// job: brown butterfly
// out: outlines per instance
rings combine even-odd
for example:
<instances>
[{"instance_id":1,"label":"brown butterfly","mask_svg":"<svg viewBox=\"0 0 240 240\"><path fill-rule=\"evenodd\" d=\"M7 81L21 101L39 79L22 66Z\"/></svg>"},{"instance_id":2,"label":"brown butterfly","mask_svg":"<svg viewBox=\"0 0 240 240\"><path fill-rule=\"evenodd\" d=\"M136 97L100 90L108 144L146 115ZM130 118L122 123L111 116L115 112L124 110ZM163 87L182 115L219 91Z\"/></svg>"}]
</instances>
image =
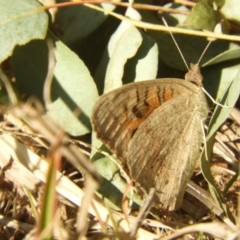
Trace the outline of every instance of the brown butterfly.
<instances>
[{"instance_id":1,"label":"brown butterfly","mask_svg":"<svg viewBox=\"0 0 240 240\"><path fill-rule=\"evenodd\" d=\"M180 207L186 186L193 172L197 160L200 156L200 149L203 138L202 121L207 115L208 111L207 102L204 94L202 90L202 76L200 72L198 64L195 65L191 64L191 68L185 76L185 80L173 78L167 78L130 83L101 96L94 106L92 117L93 126L99 138L116 154L124 168L131 178L143 189L147 192L152 188L156 188L156 199L154 199L155 205L162 209L169 210L174 210Z\"/></svg>"}]
</instances>

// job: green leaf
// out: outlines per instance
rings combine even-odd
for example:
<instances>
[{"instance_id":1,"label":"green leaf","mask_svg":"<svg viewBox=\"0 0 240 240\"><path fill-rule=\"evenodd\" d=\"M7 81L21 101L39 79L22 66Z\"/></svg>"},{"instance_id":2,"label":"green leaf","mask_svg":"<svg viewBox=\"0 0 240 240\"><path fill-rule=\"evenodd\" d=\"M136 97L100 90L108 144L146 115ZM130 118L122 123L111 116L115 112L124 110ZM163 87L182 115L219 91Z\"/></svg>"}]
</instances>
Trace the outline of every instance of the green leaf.
<instances>
[{"instance_id":1,"label":"green leaf","mask_svg":"<svg viewBox=\"0 0 240 240\"><path fill-rule=\"evenodd\" d=\"M116 164L106 157L102 157L98 158L98 160L96 156L100 157L98 153L92 160L97 169L99 174L103 177L100 187L99 187L98 191L101 195L102 196L110 201L109 203L112 203L121 209L121 203L123 194L122 194L126 188L126 183L121 176L120 173L119 169Z\"/></svg>"},{"instance_id":2,"label":"green leaf","mask_svg":"<svg viewBox=\"0 0 240 240\"><path fill-rule=\"evenodd\" d=\"M239 0L227 0L226 2L225 0L223 7L221 9L221 13L228 19L235 22L235 23L240 24L240 20L239 7Z\"/></svg>"},{"instance_id":3,"label":"green leaf","mask_svg":"<svg viewBox=\"0 0 240 240\"><path fill-rule=\"evenodd\" d=\"M92 108L98 96L97 89L93 80L87 68L78 56L74 53L68 48L60 41L56 41L56 52L55 50L56 65L54 70L54 74L55 80L52 86L53 103L49 107L48 115L52 116L63 129L71 135L76 136L83 135L90 132L91 128L90 117L92 110ZM74 112L76 109L80 108L80 113L76 117Z\"/></svg>"},{"instance_id":4,"label":"green leaf","mask_svg":"<svg viewBox=\"0 0 240 240\"><path fill-rule=\"evenodd\" d=\"M234 43L230 42L228 48L219 54L203 64L203 67L218 63L229 60L233 60L239 58L240 58L240 49L239 45ZM210 47L211 49L211 46Z\"/></svg>"},{"instance_id":5,"label":"green leaf","mask_svg":"<svg viewBox=\"0 0 240 240\"><path fill-rule=\"evenodd\" d=\"M227 89L222 98L220 102L222 105L229 106L234 106L239 96L240 90L240 83L239 85L240 79L240 71L239 69L240 65L237 65L237 68L235 68L235 75L233 79L229 76L229 78L233 80L232 81L230 85ZM213 135L222 124L227 118L231 112L232 108L224 108L220 106L217 105L212 116L208 129L208 138L212 137Z\"/></svg>"},{"instance_id":6,"label":"green leaf","mask_svg":"<svg viewBox=\"0 0 240 240\"><path fill-rule=\"evenodd\" d=\"M153 79L157 76L158 58L158 50L157 45L154 40L147 35L130 24L123 21L116 30L112 36L105 51L101 61L95 74L95 79L99 86L101 92L102 85L105 84L105 92L120 86L125 83L142 80ZM131 18L139 20L141 15L135 10L131 8L127 10L126 15Z\"/></svg>"},{"instance_id":7,"label":"green leaf","mask_svg":"<svg viewBox=\"0 0 240 240\"><path fill-rule=\"evenodd\" d=\"M185 22L196 29L212 31L214 31L215 26L216 26L219 21L219 14L218 12L213 10L213 9L208 3L206 0L203 0L201 1L193 7L186 19Z\"/></svg>"},{"instance_id":8,"label":"green leaf","mask_svg":"<svg viewBox=\"0 0 240 240\"><path fill-rule=\"evenodd\" d=\"M45 41L41 40L34 40L29 43L23 46L17 46L14 51L12 56L13 68L16 79L18 90L19 88L20 95L34 96L38 98L43 101L43 87L45 79L47 73L48 63L48 49Z\"/></svg>"},{"instance_id":9,"label":"green leaf","mask_svg":"<svg viewBox=\"0 0 240 240\"><path fill-rule=\"evenodd\" d=\"M213 134L208 140L206 143L206 153L204 150L201 157L201 167L202 173L204 177L208 183L209 190L211 194L211 195L217 204L221 207L232 222L235 223L235 220L228 208L226 204L225 200L222 195L222 194L216 186L215 182L210 169L211 165L211 161L208 159L212 159L212 151L214 143L215 137Z\"/></svg>"},{"instance_id":10,"label":"green leaf","mask_svg":"<svg viewBox=\"0 0 240 240\"><path fill-rule=\"evenodd\" d=\"M104 157L103 154L95 149L100 149L111 156L111 152L107 148L97 137L95 132L93 130L92 135L92 145L93 147L91 153L91 160L96 167L97 171L103 178L97 193L107 200L109 205L116 209L122 209L122 202L123 194L127 187L127 183L126 182L121 175L119 168L115 162L108 157ZM132 210L136 207L135 203L141 205L142 202L139 196L135 192L132 197L132 195L129 197L134 200L134 204L132 206Z\"/></svg>"},{"instance_id":11,"label":"green leaf","mask_svg":"<svg viewBox=\"0 0 240 240\"><path fill-rule=\"evenodd\" d=\"M104 91L107 92L118 87L122 86L122 80L124 73L124 67L128 59L133 57L136 53L142 42L142 38L140 33L138 29L134 27L130 27L119 39L119 40L116 45L109 62L107 69L105 81L105 86Z\"/></svg>"},{"instance_id":12,"label":"green leaf","mask_svg":"<svg viewBox=\"0 0 240 240\"><path fill-rule=\"evenodd\" d=\"M164 11L159 11L158 16L158 18L159 20L163 18L166 20L168 25L171 26L175 26L179 24L181 25L185 20L187 15L181 14L181 12L189 12L189 8L186 7L186 6L176 3L168 3L163 6L165 9L166 7L166 12ZM171 9L178 10L180 13L173 13L169 14L169 9ZM148 15L147 17L149 18L150 16Z\"/></svg>"},{"instance_id":13,"label":"green leaf","mask_svg":"<svg viewBox=\"0 0 240 240\"><path fill-rule=\"evenodd\" d=\"M237 61L233 61L231 62L224 62L204 68L202 70L202 74L204 78L204 87L212 97L218 101L222 99L224 94L232 83L233 79L237 76L240 66L240 65Z\"/></svg>"},{"instance_id":14,"label":"green leaf","mask_svg":"<svg viewBox=\"0 0 240 240\"><path fill-rule=\"evenodd\" d=\"M136 53L134 57L128 60L124 67L124 71L123 80L124 83L130 83L128 82L138 81L155 79L157 75L158 69L158 47L155 41L149 37L144 33L140 32L141 34L142 42Z\"/></svg>"},{"instance_id":15,"label":"green leaf","mask_svg":"<svg viewBox=\"0 0 240 240\"><path fill-rule=\"evenodd\" d=\"M34 0L24 0L20 1L12 0L4 1L6 0L0 0L0 35L2 36L0 39L0 44L1 48L0 53L0 62L1 62L11 55L13 50L16 45L23 45L27 43L33 39L44 39L47 31L48 25L48 15L43 9L39 11L40 3Z\"/></svg>"},{"instance_id":16,"label":"green leaf","mask_svg":"<svg viewBox=\"0 0 240 240\"><path fill-rule=\"evenodd\" d=\"M126 182L121 175L120 171L118 167L112 160L107 157L103 157L101 153L95 153L91 159L91 160L94 164L95 165L98 172L103 178L100 186L98 190L98 193L104 198L106 198L111 206L118 209L122 207L122 200L124 191L127 189L127 184ZM134 204L132 206L133 210L136 206L136 204L141 205L141 200L139 196L135 193L134 192L133 196L130 194L128 194L130 198L134 200ZM101 147L106 151L105 146Z\"/></svg>"},{"instance_id":17,"label":"green leaf","mask_svg":"<svg viewBox=\"0 0 240 240\"><path fill-rule=\"evenodd\" d=\"M120 24L115 31L111 36L110 40L109 40L106 48L105 49L101 59L98 64L97 69L94 75L94 78L98 86L99 91L101 94L104 90L104 86L106 74L109 63L111 59L114 55L113 54L119 41L123 36L128 29L133 27L132 25L126 22L121 22ZM138 13L135 9L129 8L131 9L127 9L126 15L131 15L129 16L135 17L133 18L139 20L141 19L139 14ZM117 77L116 82L118 82L119 86L121 86L121 78ZM136 36L140 37L138 33L136 33ZM134 48L136 53L136 46ZM126 62L127 60L122 59ZM121 65L120 68L122 68ZM122 75L123 77L123 72Z\"/></svg>"},{"instance_id":18,"label":"green leaf","mask_svg":"<svg viewBox=\"0 0 240 240\"><path fill-rule=\"evenodd\" d=\"M85 38L95 31L108 17L108 15L85 6L81 5L82 6L74 6L66 8L61 8L58 13L56 21L61 25L61 29L64 33L62 40L65 44L70 45L75 43L79 43L79 41ZM109 11L113 11L116 7L115 5L107 4L101 4L102 8L106 9Z\"/></svg>"},{"instance_id":19,"label":"green leaf","mask_svg":"<svg viewBox=\"0 0 240 240\"><path fill-rule=\"evenodd\" d=\"M70 134L76 136L83 135L91 131L91 126L89 118L92 110L93 105L98 97L98 93L94 82L88 70L79 57L58 40L53 37L52 38L55 44L55 53L56 65L54 71L54 79L51 87L52 103L48 108L48 114L52 116L63 129ZM14 70L20 92L29 96L36 96L43 101L43 87L48 69L48 49L45 41L35 40L24 46L17 47L13 55L13 60ZM74 110L80 109L80 113L75 116Z\"/></svg>"}]
</instances>

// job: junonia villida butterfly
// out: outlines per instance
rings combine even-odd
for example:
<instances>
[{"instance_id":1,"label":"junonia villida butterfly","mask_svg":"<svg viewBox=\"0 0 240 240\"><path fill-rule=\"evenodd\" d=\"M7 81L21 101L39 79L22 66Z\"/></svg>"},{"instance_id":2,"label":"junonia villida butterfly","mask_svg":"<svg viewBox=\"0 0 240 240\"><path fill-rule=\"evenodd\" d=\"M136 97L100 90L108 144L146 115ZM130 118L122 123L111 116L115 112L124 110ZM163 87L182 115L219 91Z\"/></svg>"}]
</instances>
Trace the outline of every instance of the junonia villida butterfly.
<instances>
[{"instance_id":1,"label":"junonia villida butterfly","mask_svg":"<svg viewBox=\"0 0 240 240\"><path fill-rule=\"evenodd\" d=\"M147 192L152 188L156 188L156 197L154 200L155 205L162 209L169 210L174 210L180 207L186 186L193 172L197 160L200 156L200 148L203 138L203 134L201 125L203 120L207 115L208 111L206 98L202 90L202 76L200 72L198 64L191 64L189 72L185 76L185 80L174 78L166 78L130 83L101 96L96 103L93 109L92 120L93 126L98 136L118 157L125 170L138 185Z\"/></svg>"}]
</instances>

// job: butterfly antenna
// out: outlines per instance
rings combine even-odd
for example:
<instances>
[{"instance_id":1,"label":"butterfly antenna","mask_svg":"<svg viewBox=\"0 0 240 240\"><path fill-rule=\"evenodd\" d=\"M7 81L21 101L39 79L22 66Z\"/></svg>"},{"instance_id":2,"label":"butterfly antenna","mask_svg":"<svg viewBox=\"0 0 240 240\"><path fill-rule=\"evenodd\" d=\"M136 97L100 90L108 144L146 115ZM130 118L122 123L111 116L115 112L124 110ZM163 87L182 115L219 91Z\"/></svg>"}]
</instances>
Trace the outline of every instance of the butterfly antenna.
<instances>
[{"instance_id":1,"label":"butterfly antenna","mask_svg":"<svg viewBox=\"0 0 240 240\"><path fill-rule=\"evenodd\" d=\"M170 34L177 48L184 63L188 70L189 70L188 64L187 64L185 59L175 39L171 31L169 31ZM215 38L208 38L209 41L207 45L201 55L197 63L197 64L201 64L200 63L204 55L212 42L216 40ZM221 22L217 24L214 30L214 33L222 33L222 25L221 27L222 22L221 20ZM165 26L168 27L169 27L165 19L163 17L162 20Z\"/></svg>"},{"instance_id":2,"label":"butterfly antenna","mask_svg":"<svg viewBox=\"0 0 240 240\"><path fill-rule=\"evenodd\" d=\"M200 64L200 62L202 59L205 53L209 47L212 41L209 41L207 45L201 55L197 63L198 64Z\"/></svg>"},{"instance_id":3,"label":"butterfly antenna","mask_svg":"<svg viewBox=\"0 0 240 240\"><path fill-rule=\"evenodd\" d=\"M200 57L198 61L198 65L199 64L203 57L206 51L209 47L212 42L218 39L215 38L213 37L209 38L207 38L209 42L208 43ZM223 21L221 21L215 26L214 33L218 34L222 34L223 33L222 30L222 25Z\"/></svg>"},{"instance_id":4,"label":"butterfly antenna","mask_svg":"<svg viewBox=\"0 0 240 240\"><path fill-rule=\"evenodd\" d=\"M169 29L169 34L170 34L175 44L182 59L188 71L189 69L189 67L180 49L171 31ZM162 20L165 26L168 27L169 27L165 19L163 17Z\"/></svg>"}]
</instances>

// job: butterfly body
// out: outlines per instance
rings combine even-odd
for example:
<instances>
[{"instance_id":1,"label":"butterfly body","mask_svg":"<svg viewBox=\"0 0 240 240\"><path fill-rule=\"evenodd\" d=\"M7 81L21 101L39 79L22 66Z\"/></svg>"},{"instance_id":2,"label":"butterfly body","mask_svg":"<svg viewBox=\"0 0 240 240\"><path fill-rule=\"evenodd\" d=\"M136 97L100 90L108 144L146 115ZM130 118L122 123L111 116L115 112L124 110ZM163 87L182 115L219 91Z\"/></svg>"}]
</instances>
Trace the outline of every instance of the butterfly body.
<instances>
[{"instance_id":1,"label":"butterfly body","mask_svg":"<svg viewBox=\"0 0 240 240\"><path fill-rule=\"evenodd\" d=\"M154 187L156 191L155 205L163 209L173 210L179 208L181 204L186 185L193 172L196 161L200 155L200 148L202 141L202 121L207 115L207 103L201 88L201 81L174 79L168 78L137 82L128 84L102 95L94 106L92 118L93 125L98 137L116 154L127 172L140 188L147 192Z\"/></svg>"}]
</instances>

